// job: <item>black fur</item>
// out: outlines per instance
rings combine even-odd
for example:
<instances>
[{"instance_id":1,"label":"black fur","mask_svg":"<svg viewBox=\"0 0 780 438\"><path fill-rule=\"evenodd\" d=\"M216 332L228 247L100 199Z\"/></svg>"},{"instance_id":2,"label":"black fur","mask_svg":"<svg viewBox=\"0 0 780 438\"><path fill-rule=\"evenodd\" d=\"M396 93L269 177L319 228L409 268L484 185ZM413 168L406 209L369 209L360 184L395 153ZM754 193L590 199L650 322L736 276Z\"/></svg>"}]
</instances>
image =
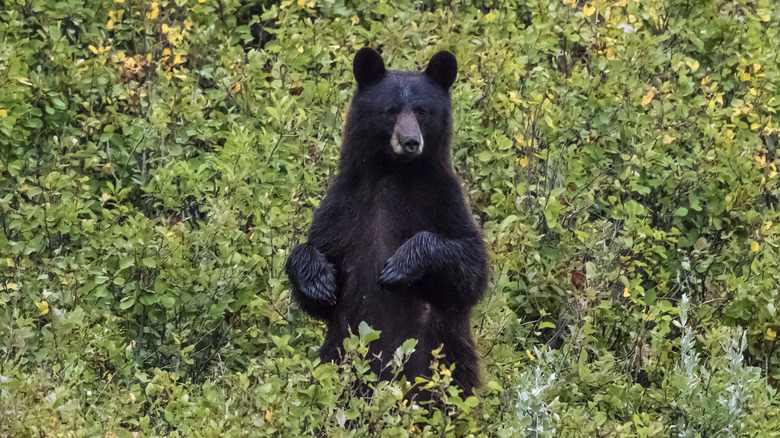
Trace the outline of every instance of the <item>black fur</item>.
<instances>
[{"instance_id":1,"label":"black fur","mask_svg":"<svg viewBox=\"0 0 780 438\"><path fill-rule=\"evenodd\" d=\"M292 251L286 265L294 296L304 310L328 323L328 332L320 353L323 360L336 360L344 338L356 330L361 320L382 332L379 340L370 345L371 354L381 354L372 364L381 378L389 377L383 365L391 359L396 348L409 338L419 339L416 351L403 371L409 377L429 375L430 352L442 345L446 363L456 363L454 379L469 394L479 383L479 364L470 330L470 311L483 294L488 280L487 258L481 234L465 204L460 184L451 166L450 141L452 127L449 89L457 74L457 65L453 54L441 52L434 56L424 73L387 71L378 53L362 48L355 57L354 70L358 85L347 119L338 174L316 213L306 242ZM390 143L399 114L416 117L422 137L422 151L417 155L409 156L395 152Z\"/></svg>"}]
</instances>

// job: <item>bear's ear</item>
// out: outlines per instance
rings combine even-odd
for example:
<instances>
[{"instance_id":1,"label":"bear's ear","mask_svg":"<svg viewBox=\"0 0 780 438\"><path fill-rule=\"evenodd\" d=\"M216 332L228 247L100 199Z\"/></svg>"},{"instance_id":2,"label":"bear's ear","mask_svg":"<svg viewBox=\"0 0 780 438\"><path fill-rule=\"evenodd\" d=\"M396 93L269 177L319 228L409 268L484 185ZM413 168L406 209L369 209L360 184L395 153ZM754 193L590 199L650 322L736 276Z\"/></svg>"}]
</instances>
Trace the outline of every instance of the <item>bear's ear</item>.
<instances>
[{"instance_id":1,"label":"bear's ear","mask_svg":"<svg viewBox=\"0 0 780 438\"><path fill-rule=\"evenodd\" d=\"M364 47L357 52L354 58L353 65L353 72L359 88L362 88L377 82L383 78L386 72L383 60L380 54L368 47Z\"/></svg>"},{"instance_id":2,"label":"bear's ear","mask_svg":"<svg viewBox=\"0 0 780 438\"><path fill-rule=\"evenodd\" d=\"M439 85L446 90L450 88L454 82L457 75L457 61L454 55L447 51L440 51L432 57L425 71L425 73Z\"/></svg>"}]
</instances>

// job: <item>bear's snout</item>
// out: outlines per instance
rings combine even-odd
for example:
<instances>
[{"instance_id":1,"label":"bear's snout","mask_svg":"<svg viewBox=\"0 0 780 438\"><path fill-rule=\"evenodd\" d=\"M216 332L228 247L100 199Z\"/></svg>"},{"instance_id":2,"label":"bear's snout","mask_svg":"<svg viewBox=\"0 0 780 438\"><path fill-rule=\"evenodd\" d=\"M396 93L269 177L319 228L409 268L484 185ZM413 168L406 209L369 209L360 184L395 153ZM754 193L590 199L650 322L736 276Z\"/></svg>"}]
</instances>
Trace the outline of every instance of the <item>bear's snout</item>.
<instances>
[{"instance_id":1,"label":"bear's snout","mask_svg":"<svg viewBox=\"0 0 780 438\"><path fill-rule=\"evenodd\" d=\"M415 138L407 138L400 141L404 151L408 153L415 153L419 149L420 143L419 139Z\"/></svg>"},{"instance_id":2,"label":"bear's snout","mask_svg":"<svg viewBox=\"0 0 780 438\"><path fill-rule=\"evenodd\" d=\"M414 158L422 153L424 144L422 134L420 130L416 116L411 112L403 112L398 116L391 139L391 146L394 153L405 158Z\"/></svg>"}]
</instances>

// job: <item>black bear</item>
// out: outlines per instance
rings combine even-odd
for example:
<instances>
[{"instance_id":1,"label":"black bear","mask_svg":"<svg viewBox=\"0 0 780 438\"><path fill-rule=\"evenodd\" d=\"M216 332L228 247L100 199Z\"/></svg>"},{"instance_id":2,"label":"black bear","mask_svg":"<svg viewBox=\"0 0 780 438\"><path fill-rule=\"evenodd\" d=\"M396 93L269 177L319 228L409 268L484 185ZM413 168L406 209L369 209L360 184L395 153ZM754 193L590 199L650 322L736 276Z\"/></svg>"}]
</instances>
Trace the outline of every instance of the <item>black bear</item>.
<instances>
[{"instance_id":1,"label":"black bear","mask_svg":"<svg viewBox=\"0 0 780 438\"><path fill-rule=\"evenodd\" d=\"M460 184L451 164L450 149L452 122L449 90L457 75L457 61L451 53L443 51L433 56L424 72L387 71L379 53L367 47L356 52L353 69L357 85L345 127L338 174L314 216L307 242L293 249L285 265L294 297L304 311L327 322L328 332L319 354L324 361L338 360L342 341L364 321L381 332L381 338L370 345L373 370L382 378L389 378L386 366L395 351L406 339L417 338L418 344L403 372L409 378L430 375L431 351L442 345L446 364L456 363L453 379L468 395L479 382L481 374L470 329L471 309L483 295L488 279L487 257L481 233L466 207Z\"/></svg>"}]
</instances>

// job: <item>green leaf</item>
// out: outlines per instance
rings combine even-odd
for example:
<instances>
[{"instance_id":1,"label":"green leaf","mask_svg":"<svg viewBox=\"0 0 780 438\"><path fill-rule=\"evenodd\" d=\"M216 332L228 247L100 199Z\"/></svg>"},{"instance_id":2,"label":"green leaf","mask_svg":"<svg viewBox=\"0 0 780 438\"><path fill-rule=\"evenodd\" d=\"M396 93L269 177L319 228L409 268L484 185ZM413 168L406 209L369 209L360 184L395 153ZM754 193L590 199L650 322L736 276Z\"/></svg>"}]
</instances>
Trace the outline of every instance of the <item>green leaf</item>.
<instances>
[{"instance_id":1,"label":"green leaf","mask_svg":"<svg viewBox=\"0 0 780 438\"><path fill-rule=\"evenodd\" d=\"M380 332L372 329L364 320L359 325L358 332L359 330L359 335L360 339L364 341L367 344L379 338Z\"/></svg>"},{"instance_id":2,"label":"green leaf","mask_svg":"<svg viewBox=\"0 0 780 438\"><path fill-rule=\"evenodd\" d=\"M173 297L169 295L163 295L159 298L159 302L166 308L171 308L175 305L176 301L177 300Z\"/></svg>"},{"instance_id":3,"label":"green leaf","mask_svg":"<svg viewBox=\"0 0 780 438\"><path fill-rule=\"evenodd\" d=\"M120 301L119 308L123 310L125 310L133 306L135 302L135 297L133 296L127 296Z\"/></svg>"}]
</instances>

